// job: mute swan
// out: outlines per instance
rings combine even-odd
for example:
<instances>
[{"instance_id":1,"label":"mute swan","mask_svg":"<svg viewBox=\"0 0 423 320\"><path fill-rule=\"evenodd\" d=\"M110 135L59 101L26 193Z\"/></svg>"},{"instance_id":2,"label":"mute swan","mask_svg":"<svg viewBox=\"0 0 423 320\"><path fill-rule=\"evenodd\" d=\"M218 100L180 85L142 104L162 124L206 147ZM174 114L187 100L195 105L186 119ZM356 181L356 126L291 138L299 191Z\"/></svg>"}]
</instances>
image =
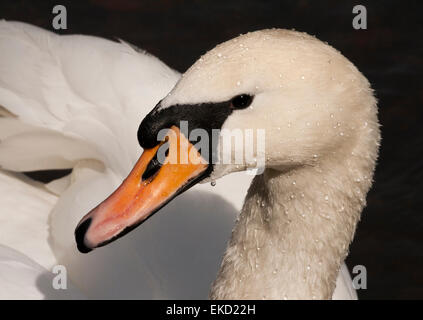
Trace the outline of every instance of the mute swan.
<instances>
[{"instance_id":1,"label":"mute swan","mask_svg":"<svg viewBox=\"0 0 423 320\"><path fill-rule=\"evenodd\" d=\"M26 24L0 21L0 105L7 109L0 121L0 165L6 169L16 171L73 167L72 175L46 185L50 191L60 196L50 216L50 232L49 243L53 250L56 262L66 265L71 279L88 297L119 298L197 298L205 294L219 260L218 252L222 249L235 211L241 208L242 201L251 178L243 173L236 173L220 179L217 186L197 185L161 210L170 212L154 216L140 233L135 232L113 244L106 250L97 250L86 257L76 252L73 236L73 228L82 215L112 191L129 171L135 162L139 151L134 137L139 123L157 101L167 94L179 79L179 75L158 60L123 43L115 43L94 37L78 36L58 36L46 31ZM339 274L333 298L356 298L347 269L343 266ZM21 218L19 208L5 206L2 197L2 219ZM44 258L27 249L27 255L47 268L51 268L52 258ZM8 245L17 247L10 234L17 231L1 227L5 238L12 239ZM32 224L32 217L25 217L28 226ZM50 211L45 209L45 217Z\"/></svg>"},{"instance_id":2,"label":"mute swan","mask_svg":"<svg viewBox=\"0 0 423 320\"><path fill-rule=\"evenodd\" d=\"M238 172L257 165L259 141L255 141L254 161L242 156L242 162L235 165L235 154L244 144L224 148L224 138L221 132L217 142L212 141L212 132L217 129L242 130L245 136L248 130L265 130L265 171L253 180L223 259L222 266L210 293L211 298L222 299L328 299L332 297L341 265L346 256L370 186L377 157L380 138L376 102L367 80L345 57L328 45L304 33L277 29L257 31L243 35L219 45L200 58L184 75L170 92L141 122L138 132L139 142L145 151L129 175L117 190L82 219L75 230L75 237L79 250L84 253L109 243L126 234L178 195L198 182L215 180L233 172ZM178 161L158 162L161 145L159 136L163 129L178 137L172 139L169 133L167 161L173 157ZM188 141L199 128L207 131L209 140L204 154L204 146ZM182 130L183 120L190 127ZM231 158L230 164L220 160ZM217 162L213 162L213 154L217 156ZM180 145L187 145L184 152Z\"/></svg>"},{"instance_id":3,"label":"mute swan","mask_svg":"<svg viewBox=\"0 0 423 320\"><path fill-rule=\"evenodd\" d=\"M74 228L84 213L109 194L121 182L137 159L141 150L135 138L139 123L161 97L170 91L181 76L156 58L125 44L87 36L61 36L24 23L0 21L0 167L12 171L26 171L50 169L73 168L72 174L41 187L23 183L9 174L5 175L0 171L0 186L5 190L0 197L0 243L19 251L49 271L55 263L65 265L70 280L89 298L112 298L175 299L206 298L210 284L214 277L236 213L241 207L251 176L242 174L234 181L232 176L215 187L199 185L165 209L163 217L157 216L151 220L150 229L132 235L106 250L95 252L90 258L79 253L74 242ZM228 195L226 190L235 185L237 190ZM16 293L21 285L21 279L16 279ZM341 297L349 293L340 288ZM8 285L14 281L8 277ZM192 262L186 267L187 259ZM24 289L21 296L27 296Z\"/></svg>"}]
</instances>

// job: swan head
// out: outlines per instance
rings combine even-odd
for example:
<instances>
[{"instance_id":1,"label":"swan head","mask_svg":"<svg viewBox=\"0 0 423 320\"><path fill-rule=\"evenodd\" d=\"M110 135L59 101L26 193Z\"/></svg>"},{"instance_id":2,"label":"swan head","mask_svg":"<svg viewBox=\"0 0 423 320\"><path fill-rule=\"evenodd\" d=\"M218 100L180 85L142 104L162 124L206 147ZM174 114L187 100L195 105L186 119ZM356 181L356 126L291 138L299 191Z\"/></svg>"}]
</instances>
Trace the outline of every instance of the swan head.
<instances>
[{"instance_id":1,"label":"swan head","mask_svg":"<svg viewBox=\"0 0 423 320\"><path fill-rule=\"evenodd\" d=\"M141 123L138 134L140 145L146 150L132 172L119 189L108 199L83 218L76 231L77 246L83 251L105 244L122 235L145 220L174 197L196 183L217 179L232 172L250 169L272 168L276 170L287 171L294 167L318 164L334 154L350 154L357 144L362 144L361 149L368 154L369 163L376 160L379 135L376 102L367 80L348 60L332 47L305 33L276 29L252 32L220 44L199 59L182 77L169 94L160 101ZM183 151L190 154L186 163L165 163L173 155L180 155ZM170 151L162 153L162 161L157 156L166 144Z\"/></svg>"}]
</instances>

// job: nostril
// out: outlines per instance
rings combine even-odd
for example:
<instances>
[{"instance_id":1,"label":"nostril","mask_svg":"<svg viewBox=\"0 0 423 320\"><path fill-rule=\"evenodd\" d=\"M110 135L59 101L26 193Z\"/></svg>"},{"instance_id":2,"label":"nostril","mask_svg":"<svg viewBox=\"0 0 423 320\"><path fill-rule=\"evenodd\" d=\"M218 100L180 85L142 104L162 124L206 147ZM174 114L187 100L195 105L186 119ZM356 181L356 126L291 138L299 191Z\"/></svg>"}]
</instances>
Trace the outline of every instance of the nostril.
<instances>
[{"instance_id":1,"label":"nostril","mask_svg":"<svg viewBox=\"0 0 423 320\"><path fill-rule=\"evenodd\" d=\"M93 250L92 249L92 248L87 247L85 243L85 235L92 221L92 218L89 218L84 221L76 228L75 233L75 238L77 245L78 250L82 253L87 253Z\"/></svg>"},{"instance_id":2,"label":"nostril","mask_svg":"<svg viewBox=\"0 0 423 320\"><path fill-rule=\"evenodd\" d=\"M156 152L155 156L152 158L142 176L142 180L144 181L152 177L158 172L162 165L157 156L158 152Z\"/></svg>"}]
</instances>

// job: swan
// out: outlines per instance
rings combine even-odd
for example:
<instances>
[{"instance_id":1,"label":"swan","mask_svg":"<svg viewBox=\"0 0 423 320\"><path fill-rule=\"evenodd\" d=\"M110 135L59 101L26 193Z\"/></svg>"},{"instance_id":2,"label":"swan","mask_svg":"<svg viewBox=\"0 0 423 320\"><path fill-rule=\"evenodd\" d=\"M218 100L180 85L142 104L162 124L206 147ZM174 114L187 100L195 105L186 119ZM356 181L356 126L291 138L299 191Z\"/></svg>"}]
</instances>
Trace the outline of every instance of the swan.
<instances>
[{"instance_id":1,"label":"swan","mask_svg":"<svg viewBox=\"0 0 423 320\"><path fill-rule=\"evenodd\" d=\"M137 159L141 150L135 138L139 123L163 95L167 94L181 76L156 58L124 42L114 42L99 38L79 35L61 36L28 24L2 20L0 26L0 185L2 192L0 198L0 243L5 246L0 273L9 275L0 284L0 291L16 282L15 295L8 290L2 297L28 297L26 288L33 286L39 297L52 298L51 291L46 292L47 284L31 281L36 279L35 274L23 288L21 280L9 274L9 249L18 251L23 259L15 259L24 266L30 260L43 268L45 274L57 264L66 265L69 281L87 298L197 299L207 297L208 289L214 277L236 213L240 210L251 176L241 174L235 182L232 177L216 186L199 185L163 209L163 216L158 215L151 220L149 229L132 235L106 250L96 252L88 257L79 253L75 246L73 233L76 224L85 213L108 195L121 182ZM15 172L72 168L72 174L43 185L31 182ZM229 196L226 189L236 187L236 191ZM186 260L191 260L191 264L186 267ZM47 281L51 276L40 279Z\"/></svg>"},{"instance_id":2,"label":"swan","mask_svg":"<svg viewBox=\"0 0 423 320\"><path fill-rule=\"evenodd\" d=\"M14 171L67 168L73 168L72 174L44 186L44 192L57 197L54 204L43 212L49 219L48 243L52 254L43 265L39 256L30 249L24 253L48 269L52 266L52 259L67 266L69 276L78 288L90 297L183 298L201 297L218 266L219 252L223 247L231 229L234 212L241 209L243 199L252 177L239 172L220 178L217 185L202 184L196 185L163 208L161 214L153 216L140 232L134 232L101 250L96 250L87 256L77 252L74 242L73 229L82 216L113 191L127 174L137 159L140 148L134 140L140 122L160 99L167 95L180 79L180 75L157 59L123 42L117 43L89 36L59 36L36 27L21 23L0 21L0 83L0 104L3 108L1 123L0 164L3 169ZM330 271L338 276L333 298L356 298L347 269L339 264ZM15 207L3 207L4 199L0 199L2 206L2 218L12 220L21 213ZM14 232L2 226L2 232L10 241L9 246L16 247L16 241L6 236ZM176 88L187 79L188 71L168 98L175 97ZM364 89L364 98L369 86L359 76L360 82ZM31 216L22 225L32 225ZM190 94L195 103L194 85ZM369 128L374 127L374 123L368 120ZM242 213L235 229L239 229ZM220 233L218 226L227 228ZM283 297L296 298L286 293Z\"/></svg>"},{"instance_id":3,"label":"swan","mask_svg":"<svg viewBox=\"0 0 423 320\"><path fill-rule=\"evenodd\" d=\"M74 232L79 251L86 253L116 240L140 224L178 195L200 181L214 181L228 174L256 167L259 154L259 141L254 141L254 158L242 157L242 162L235 164L235 156L241 145L224 147L222 131L240 130L246 135L248 130L265 130L264 173L254 178L223 258L222 264L209 296L214 299L328 299L332 297L341 265L345 258L370 187L377 157L380 138L376 100L367 80L356 67L332 47L304 33L274 29L251 32L220 44L202 57L190 68L172 89L141 122L138 132L139 143L144 149L144 153L119 188L83 218ZM205 148L189 141L195 131L204 129L212 141L212 130L221 129L217 142L210 141ZM162 144L168 148L166 158L158 161ZM160 137L162 130L168 130L168 135ZM183 120L189 127L182 130Z\"/></svg>"}]
</instances>

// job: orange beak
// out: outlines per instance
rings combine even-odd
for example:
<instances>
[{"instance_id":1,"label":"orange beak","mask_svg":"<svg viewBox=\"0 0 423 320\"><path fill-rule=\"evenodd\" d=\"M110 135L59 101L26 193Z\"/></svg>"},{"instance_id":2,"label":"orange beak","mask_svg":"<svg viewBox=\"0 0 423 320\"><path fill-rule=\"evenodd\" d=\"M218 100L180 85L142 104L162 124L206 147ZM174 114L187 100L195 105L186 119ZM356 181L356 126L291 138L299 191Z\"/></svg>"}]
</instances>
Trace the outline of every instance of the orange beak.
<instances>
[{"instance_id":1,"label":"orange beak","mask_svg":"<svg viewBox=\"0 0 423 320\"><path fill-rule=\"evenodd\" d=\"M155 147L145 150L126 179L110 196L82 218L75 231L75 236L78 248L80 252L86 253L97 247L102 246L122 236L143 222L176 196L190 187L200 180L208 168L208 164L196 149L181 133L177 127L173 126L169 131L168 139ZM165 161L160 162L158 158L159 150L167 142L169 146L169 153L160 152L164 155Z\"/></svg>"}]
</instances>

